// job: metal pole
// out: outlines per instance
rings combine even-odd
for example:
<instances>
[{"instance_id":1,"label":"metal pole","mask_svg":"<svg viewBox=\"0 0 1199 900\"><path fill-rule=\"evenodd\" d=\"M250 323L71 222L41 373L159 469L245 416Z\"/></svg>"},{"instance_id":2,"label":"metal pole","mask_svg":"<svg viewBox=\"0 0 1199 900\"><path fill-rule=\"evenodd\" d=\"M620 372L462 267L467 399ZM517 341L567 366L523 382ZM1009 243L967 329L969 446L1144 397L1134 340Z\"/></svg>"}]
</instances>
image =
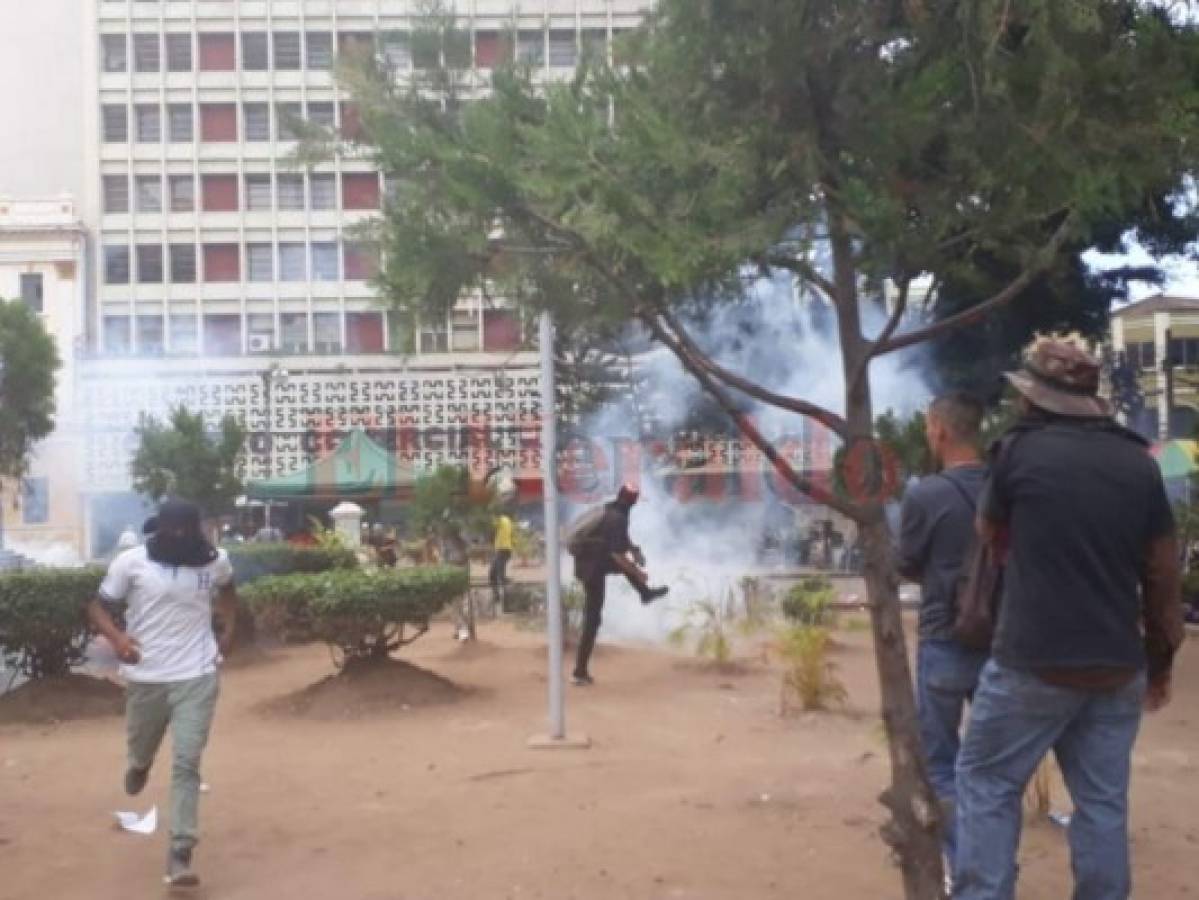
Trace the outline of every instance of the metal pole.
<instances>
[{"instance_id":1,"label":"metal pole","mask_svg":"<svg viewBox=\"0 0 1199 900\"><path fill-rule=\"evenodd\" d=\"M553 359L553 323L549 312L542 312L539 319L540 387L542 426L541 448L545 527L546 611L547 617L549 726L551 740L562 741L565 737L563 662L563 622L560 585L560 559L556 462L555 381Z\"/></svg>"}]
</instances>

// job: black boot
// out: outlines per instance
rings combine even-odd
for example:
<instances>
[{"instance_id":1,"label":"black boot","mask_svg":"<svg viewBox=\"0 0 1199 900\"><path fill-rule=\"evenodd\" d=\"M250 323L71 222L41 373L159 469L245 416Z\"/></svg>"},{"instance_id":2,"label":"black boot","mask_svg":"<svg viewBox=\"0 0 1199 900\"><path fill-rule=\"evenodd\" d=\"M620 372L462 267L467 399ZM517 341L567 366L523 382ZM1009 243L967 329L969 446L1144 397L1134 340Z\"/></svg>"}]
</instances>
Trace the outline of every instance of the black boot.
<instances>
[{"instance_id":1,"label":"black boot","mask_svg":"<svg viewBox=\"0 0 1199 900\"><path fill-rule=\"evenodd\" d=\"M647 605L667 595L670 588L664 586L656 588L648 588L641 594L641 601L643 605Z\"/></svg>"}]
</instances>

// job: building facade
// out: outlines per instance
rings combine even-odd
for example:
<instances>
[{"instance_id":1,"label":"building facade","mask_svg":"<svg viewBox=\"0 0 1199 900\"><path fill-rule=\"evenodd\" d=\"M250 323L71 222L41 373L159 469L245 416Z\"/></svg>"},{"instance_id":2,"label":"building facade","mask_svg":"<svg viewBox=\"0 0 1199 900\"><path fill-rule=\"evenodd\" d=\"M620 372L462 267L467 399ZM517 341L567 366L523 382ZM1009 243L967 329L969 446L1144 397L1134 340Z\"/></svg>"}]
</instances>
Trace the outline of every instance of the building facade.
<instances>
[{"instance_id":1,"label":"building facade","mask_svg":"<svg viewBox=\"0 0 1199 900\"><path fill-rule=\"evenodd\" d=\"M161 416L178 403L216 418L232 412L250 431L245 473L251 478L278 476L304 466L335 437L359 425L386 441L400 429L418 435L414 454L423 464L464 459L469 449L453 427L481 421L494 431L486 461L530 470L539 463L519 434L538 421L538 376L524 321L501 301L466 296L443 321L407 322L383 309L370 283L378 257L360 238L362 222L379 215L386 194L384 180L366 151L344 148L311 167L297 163L296 121L334 128L352 138L358 125L354 104L334 78L338 55L349 51L377 53L402 79L427 62L414 57L410 37L421 7L411 0L91 0L85 56L85 190L81 206L92 244L78 376L89 553L100 554L138 511L129 494L128 461L135 445L132 430L143 413ZM644 0L545 0L535 3L471 1L456 4L457 21L471 40L462 75L471 91L486 92L492 69L512 51L553 79L571 74L585 47L608 48L618 32L635 27L644 16Z\"/></svg>"},{"instance_id":2,"label":"building facade","mask_svg":"<svg viewBox=\"0 0 1199 900\"><path fill-rule=\"evenodd\" d=\"M1111 327L1111 349L1134 375L1144 407L1140 422L1129 422L1131 426L1164 440L1172 438L1191 438L1199 422L1199 298L1156 295L1128 305L1113 313Z\"/></svg>"},{"instance_id":3,"label":"building facade","mask_svg":"<svg viewBox=\"0 0 1199 900\"><path fill-rule=\"evenodd\" d=\"M85 551L82 541L84 512L79 489L83 437L77 415L77 352L81 345L87 311L87 248L85 231L69 196L36 200L17 201L0 196L0 300L23 303L38 314L55 343L61 365L56 378L56 430L35 448L27 477L19 484L5 484L0 497L0 517L6 546L37 559L66 562L78 559Z\"/></svg>"}]
</instances>

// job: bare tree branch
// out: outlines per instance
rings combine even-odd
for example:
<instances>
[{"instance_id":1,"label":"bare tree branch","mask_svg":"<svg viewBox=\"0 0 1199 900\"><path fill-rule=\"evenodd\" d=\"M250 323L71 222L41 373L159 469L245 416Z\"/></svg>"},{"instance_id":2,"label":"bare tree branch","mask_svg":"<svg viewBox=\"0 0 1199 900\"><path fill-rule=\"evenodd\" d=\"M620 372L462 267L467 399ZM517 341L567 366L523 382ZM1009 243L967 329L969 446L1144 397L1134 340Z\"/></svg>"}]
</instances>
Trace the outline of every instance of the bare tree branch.
<instances>
[{"instance_id":1,"label":"bare tree branch","mask_svg":"<svg viewBox=\"0 0 1199 900\"><path fill-rule=\"evenodd\" d=\"M848 391L852 393L868 370L871 359L878 353L877 349L892 337L907 309L911 281L911 277L905 277L899 284L899 292L894 309L878 338L873 341L869 349L861 358L855 367Z\"/></svg>"},{"instance_id":2,"label":"bare tree branch","mask_svg":"<svg viewBox=\"0 0 1199 900\"><path fill-rule=\"evenodd\" d=\"M922 342L939 335L977 322L993 311L1014 300L1032 281L1049 267L1069 234L1073 221L1072 214L1067 213L1050 240L1039 252L1036 260L1003 289L985 301L928 326L878 342L874 346L871 356L875 357Z\"/></svg>"},{"instance_id":3,"label":"bare tree branch","mask_svg":"<svg viewBox=\"0 0 1199 900\"><path fill-rule=\"evenodd\" d=\"M763 454L772 465L790 484L816 501L838 511L856 521L861 521L865 511L798 473L770 442L764 437L750 418L737 408L723 387L716 382L713 376L698 364L671 332L657 315L646 313L639 316L656 338L673 351L687 369L735 422L738 428Z\"/></svg>"},{"instance_id":4,"label":"bare tree branch","mask_svg":"<svg viewBox=\"0 0 1199 900\"><path fill-rule=\"evenodd\" d=\"M788 270L819 288L831 302L836 300L836 288L832 281L823 275L810 263L800 258L779 253L770 253L761 257L760 261L770 266Z\"/></svg>"},{"instance_id":5,"label":"bare tree branch","mask_svg":"<svg viewBox=\"0 0 1199 900\"><path fill-rule=\"evenodd\" d=\"M658 314L674 333L680 346L696 365L735 389L766 404L791 411L815 420L843 438L847 435L847 425L843 418L820 406L804 400L779 394L759 384L726 369L715 362L697 346L674 316L664 309L659 309Z\"/></svg>"}]
</instances>

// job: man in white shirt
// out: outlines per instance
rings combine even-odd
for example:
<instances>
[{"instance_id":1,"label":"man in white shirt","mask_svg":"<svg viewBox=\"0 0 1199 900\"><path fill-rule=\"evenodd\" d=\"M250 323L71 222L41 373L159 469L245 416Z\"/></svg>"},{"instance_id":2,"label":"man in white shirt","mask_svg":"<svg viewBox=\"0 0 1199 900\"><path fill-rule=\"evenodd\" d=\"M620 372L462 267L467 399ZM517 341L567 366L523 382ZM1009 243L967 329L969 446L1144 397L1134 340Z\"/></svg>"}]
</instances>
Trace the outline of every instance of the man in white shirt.
<instances>
[{"instance_id":1,"label":"man in white shirt","mask_svg":"<svg viewBox=\"0 0 1199 900\"><path fill-rule=\"evenodd\" d=\"M227 553L214 549L202 533L199 508L185 501L169 500L159 509L157 530L145 545L122 552L111 564L96 599L87 607L92 626L109 641L122 664L120 672L127 681L127 729L128 763L124 788L130 796L141 792L168 725L173 737L171 808L171 837L165 880L170 886L195 886L199 881L191 867L192 850L197 841L197 816L201 755L208 738L218 693L218 662L231 651L238 603ZM102 603L126 603L126 632L118 629ZM213 631L214 610L220 627L219 638Z\"/></svg>"}]
</instances>

